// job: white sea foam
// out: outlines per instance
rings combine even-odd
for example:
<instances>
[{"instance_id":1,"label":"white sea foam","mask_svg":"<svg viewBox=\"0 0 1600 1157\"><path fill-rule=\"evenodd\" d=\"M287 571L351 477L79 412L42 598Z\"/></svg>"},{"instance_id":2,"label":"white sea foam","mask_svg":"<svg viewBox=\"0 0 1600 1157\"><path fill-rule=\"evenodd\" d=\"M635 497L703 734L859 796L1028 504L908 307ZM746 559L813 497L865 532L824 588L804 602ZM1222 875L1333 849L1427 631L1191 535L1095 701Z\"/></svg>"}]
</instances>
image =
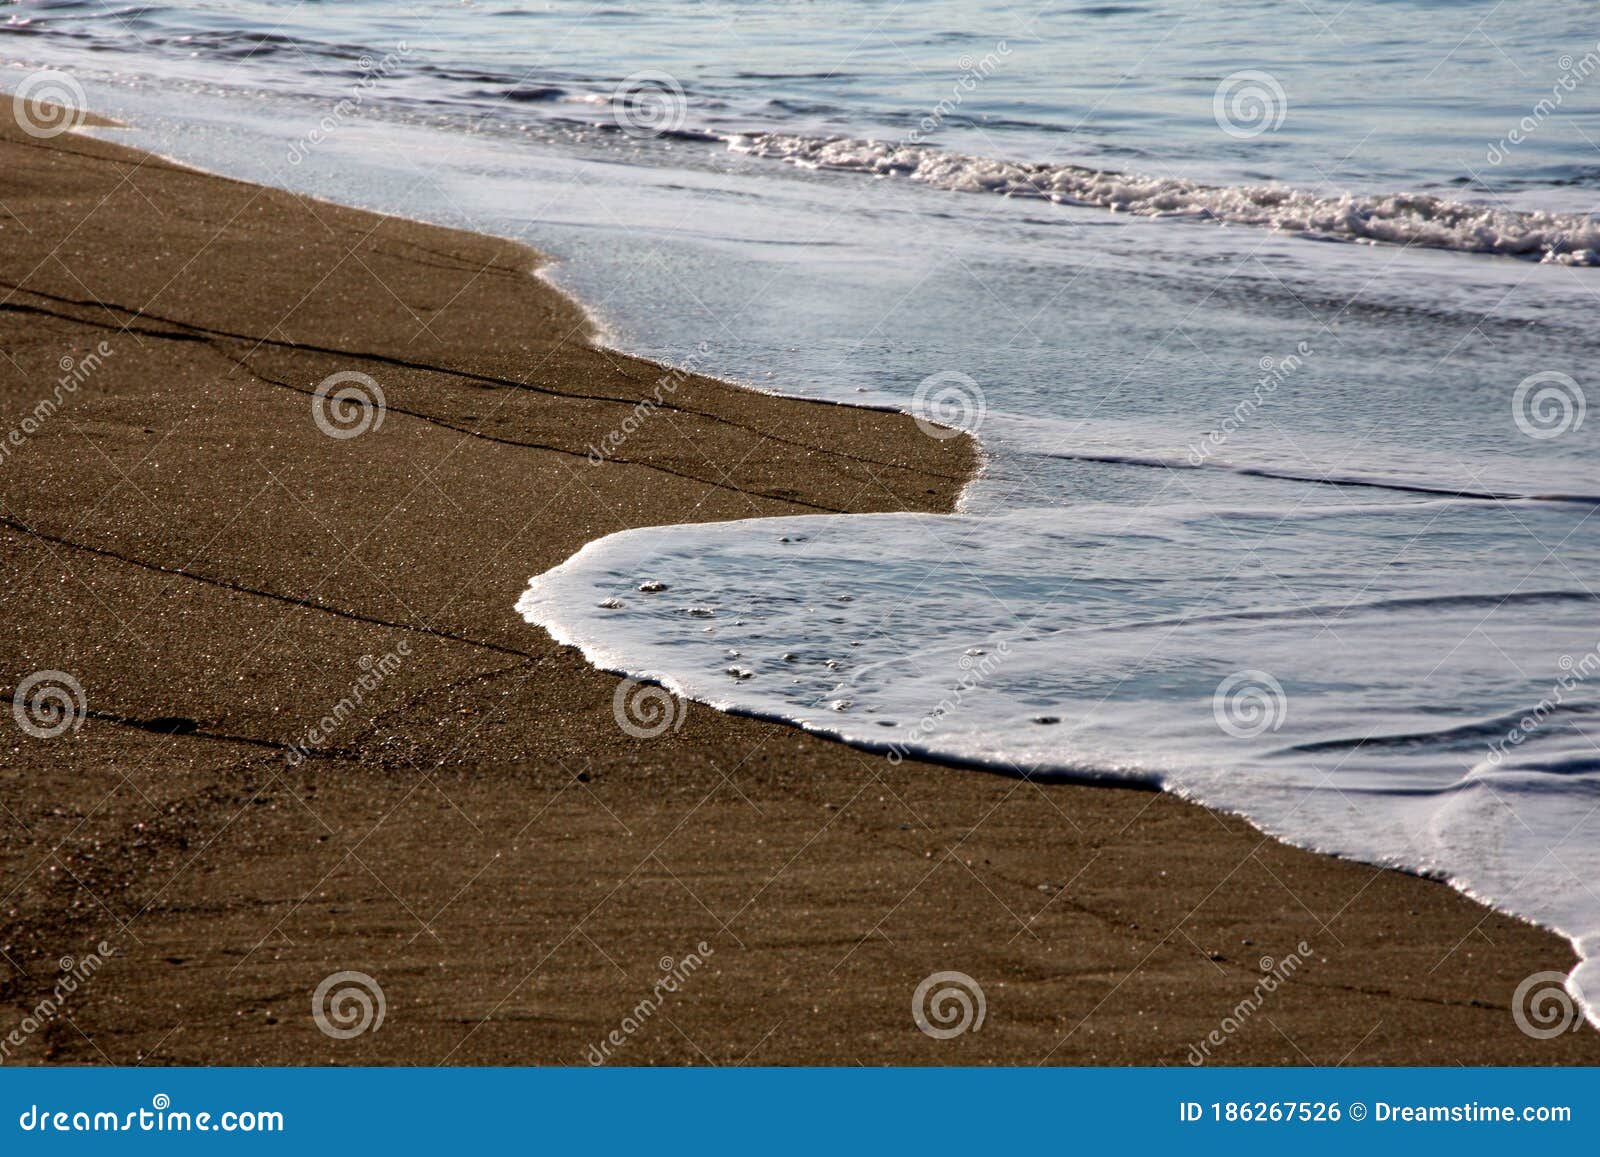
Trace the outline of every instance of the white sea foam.
<instances>
[{"instance_id":1,"label":"white sea foam","mask_svg":"<svg viewBox=\"0 0 1600 1157\"><path fill-rule=\"evenodd\" d=\"M816 138L782 133L752 133L728 137L729 148L809 168L856 171L883 177L898 177L953 191L996 194L1102 208L1146 217L1183 217L1267 228L1319 238L1384 243L1518 257L1568 265L1600 265L1600 220L1589 214L1522 211L1416 193L1322 196L1279 184L1214 186L1188 180L1038 162L1020 162L943 151L926 146L861 140Z\"/></svg>"}]
</instances>

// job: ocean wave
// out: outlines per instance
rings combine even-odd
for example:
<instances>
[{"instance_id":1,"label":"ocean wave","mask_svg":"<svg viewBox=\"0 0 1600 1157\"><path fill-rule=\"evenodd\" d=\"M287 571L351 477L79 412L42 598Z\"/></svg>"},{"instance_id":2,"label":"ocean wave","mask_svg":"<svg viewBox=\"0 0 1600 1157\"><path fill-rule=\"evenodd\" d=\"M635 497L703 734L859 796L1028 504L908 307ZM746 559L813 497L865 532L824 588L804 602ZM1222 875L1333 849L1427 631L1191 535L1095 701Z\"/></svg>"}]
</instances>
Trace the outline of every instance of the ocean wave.
<instances>
[{"instance_id":1,"label":"ocean wave","mask_svg":"<svg viewBox=\"0 0 1600 1157\"><path fill-rule=\"evenodd\" d=\"M1314 509L1294 501L1228 508L1201 502L1134 509L1091 503L981 517L892 514L796 517L634 529L589 543L562 565L533 578L517 609L599 666L736 714L783 721L896 760L922 758L1036 779L1151 787L1249 818L1264 831L1305 847L1438 877L1480 900L1567 933L1586 959L1584 979L1600 971L1600 901L1580 883L1600 870L1599 645L1595 643L1594 596L1544 544L1562 541L1586 559L1596 536L1585 509L1553 503L1508 507L1461 500Z\"/></svg>"},{"instance_id":2,"label":"ocean wave","mask_svg":"<svg viewBox=\"0 0 1600 1157\"><path fill-rule=\"evenodd\" d=\"M1600 506L1600 493L1552 484L1542 486L1536 483L1508 481L1502 486L1484 485L1480 477L1477 485L1454 484L1391 472L1362 471L1336 468L1316 469L1228 461L1215 458L1169 454L1087 450L1038 452L1042 458L1176 470L1219 470L1239 475L1326 486L1369 488L1447 498L1471 499L1489 502L1543 501Z\"/></svg>"},{"instance_id":3,"label":"ocean wave","mask_svg":"<svg viewBox=\"0 0 1600 1157\"><path fill-rule=\"evenodd\" d=\"M1431 248L1511 257L1574 266L1600 266L1600 219L1588 214L1513 210L1419 193L1323 196L1278 184L1215 186L1178 178L1157 177L1063 164L1011 161L946 151L915 144L810 137L779 133L747 133L724 138L732 150L808 168L860 172L880 177L898 177L953 191L996 194L1102 208L1144 217L1181 217L1260 227L1317 238Z\"/></svg>"}]
</instances>

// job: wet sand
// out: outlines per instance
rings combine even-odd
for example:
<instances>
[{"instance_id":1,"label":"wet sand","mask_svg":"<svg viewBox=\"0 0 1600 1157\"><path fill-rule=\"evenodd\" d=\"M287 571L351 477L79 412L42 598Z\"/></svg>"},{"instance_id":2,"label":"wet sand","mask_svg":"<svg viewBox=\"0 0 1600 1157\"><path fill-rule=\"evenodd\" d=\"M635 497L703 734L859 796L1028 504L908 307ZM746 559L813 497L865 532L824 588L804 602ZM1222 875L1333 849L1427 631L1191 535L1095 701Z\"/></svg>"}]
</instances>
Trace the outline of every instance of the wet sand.
<instances>
[{"instance_id":1,"label":"wet sand","mask_svg":"<svg viewBox=\"0 0 1600 1157\"><path fill-rule=\"evenodd\" d=\"M780 399L687 375L604 465L586 455L657 390L663 368L594 347L581 309L530 274L542 258L515 244L360 212L196 173L80 134L35 140L14 126L7 101L0 131L0 382L0 651L6 700L37 671L62 671L83 693L76 728L42 739L5 719L0 745L1 1035L7 1063L347 1064L820 1063L1186 1064L1211 1033L1210 1063L1597 1063L1600 1035L1586 1029L1539 1041L1518 1030L1509 1005L1522 978L1574 962L1562 938L1481 908L1441 884L1285 848L1241 822L1154 793L1036 783L868 755L785 728L688 706L679 729L645 740L625 734L612 715L617 681L522 622L513 607L527 580L604 533L650 524L824 511L948 510L976 462L971 442L929 438L902 416ZM948 1040L919 1031L911 1009L920 982L943 970L965 973L983 990L984 1022ZM348 1038L319 1028L312 995L337 972L363 973L382 994L382 1022ZM340 373L366 374L386 405L341 415L366 430L350 438L314 393ZM49 1010L65 966L76 988Z\"/></svg>"}]
</instances>

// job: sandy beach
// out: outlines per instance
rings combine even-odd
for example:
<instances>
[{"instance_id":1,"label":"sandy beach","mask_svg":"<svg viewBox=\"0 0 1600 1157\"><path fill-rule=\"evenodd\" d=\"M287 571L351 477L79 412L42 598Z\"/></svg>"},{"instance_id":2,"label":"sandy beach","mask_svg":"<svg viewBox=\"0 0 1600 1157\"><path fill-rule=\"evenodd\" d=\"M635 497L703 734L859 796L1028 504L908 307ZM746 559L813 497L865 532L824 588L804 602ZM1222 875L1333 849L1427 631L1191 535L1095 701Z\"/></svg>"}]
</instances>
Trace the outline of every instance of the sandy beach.
<instances>
[{"instance_id":1,"label":"sandy beach","mask_svg":"<svg viewBox=\"0 0 1600 1157\"><path fill-rule=\"evenodd\" d=\"M206 175L76 133L40 139L17 128L8 101L0 129L4 456L0 464L0 639L6 700L39 671L66 674L83 695L72 727L43 738L7 721L0 770L1 1011L7 1063L100 1064L990 1064L1560 1064L1600 1062L1600 1035L1586 1029L1543 1041L1518 1030L1510 1005L1523 978L1574 964L1569 943L1424 879L1293 850L1235 819L1147 791L1059 786L882 757L690 703L679 728L650 739L625 734L612 712L618 682L524 623L513 609L528 580L596 538L628 527L812 512L948 511L977 464L973 442L927 437L908 416L772 397L686 374L602 465L589 452L654 396L667 369L597 347L581 308L532 275L542 258L519 245L330 205ZM936 972L961 972L982 987L983 1024L950 1040L918 1031L912 995ZM351 971L381 988L382 1021L345 1040L312 1016L318 985ZM360 433L330 425L318 385L352 373L382 390ZM46 1017L37 1010L89 954L100 962Z\"/></svg>"}]
</instances>

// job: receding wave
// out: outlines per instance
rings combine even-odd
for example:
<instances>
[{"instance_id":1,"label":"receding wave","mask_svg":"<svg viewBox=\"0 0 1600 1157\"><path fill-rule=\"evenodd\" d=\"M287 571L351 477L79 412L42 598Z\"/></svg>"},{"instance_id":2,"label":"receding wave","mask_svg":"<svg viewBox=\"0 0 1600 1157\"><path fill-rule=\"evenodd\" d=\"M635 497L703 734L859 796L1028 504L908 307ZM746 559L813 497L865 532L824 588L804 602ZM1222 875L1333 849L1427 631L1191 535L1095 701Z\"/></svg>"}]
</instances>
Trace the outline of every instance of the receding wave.
<instances>
[{"instance_id":1,"label":"receding wave","mask_svg":"<svg viewBox=\"0 0 1600 1157\"><path fill-rule=\"evenodd\" d=\"M1324 197L1283 185L1212 186L1176 178L1148 176L1062 164L1011 161L950 152L915 144L807 137L780 133L751 133L726 138L734 150L810 168L863 172L882 177L899 177L948 190L1040 199L1062 204L1098 207L1144 217L1180 217L1262 227L1316 238L1434 248L1581 266L1600 265L1600 220L1589 214L1512 210L1418 193Z\"/></svg>"}]
</instances>

